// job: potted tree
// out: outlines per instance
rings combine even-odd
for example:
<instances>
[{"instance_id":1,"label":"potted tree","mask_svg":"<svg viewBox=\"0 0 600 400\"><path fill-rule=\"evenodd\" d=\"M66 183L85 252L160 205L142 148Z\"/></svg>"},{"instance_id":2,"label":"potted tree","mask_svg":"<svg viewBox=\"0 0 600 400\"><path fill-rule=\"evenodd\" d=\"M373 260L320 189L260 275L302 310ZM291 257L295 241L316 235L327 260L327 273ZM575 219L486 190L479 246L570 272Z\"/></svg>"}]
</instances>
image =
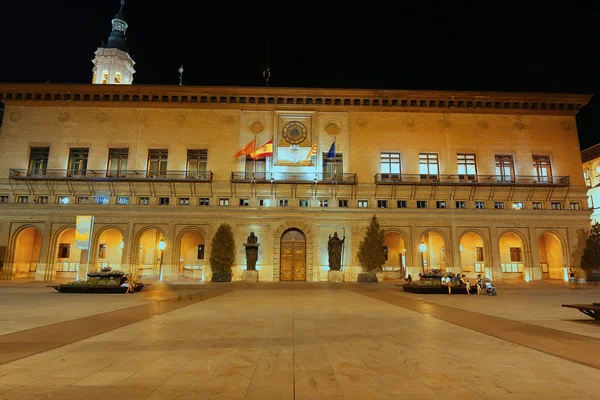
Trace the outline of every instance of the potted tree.
<instances>
[{"instance_id":1,"label":"potted tree","mask_svg":"<svg viewBox=\"0 0 600 400\"><path fill-rule=\"evenodd\" d=\"M366 272L358 275L358 282L362 282L366 283L371 282L378 282L376 273L380 271L385 262L385 254L383 250L384 238L384 230L380 228L380 226L375 215L374 215L371 220L364 238L359 244L358 259L361 265Z\"/></svg>"},{"instance_id":2,"label":"potted tree","mask_svg":"<svg viewBox=\"0 0 600 400\"><path fill-rule=\"evenodd\" d=\"M212 282L231 282L231 268L235 259L235 246L232 229L227 223L222 223L217 230L217 231L211 242L211 249L209 261L211 269L213 273L212 278Z\"/></svg>"},{"instance_id":3,"label":"potted tree","mask_svg":"<svg viewBox=\"0 0 600 400\"><path fill-rule=\"evenodd\" d=\"M596 222L592 227L586 242L581 259L581 268L586 272L588 279L593 280L600 279L600 223Z\"/></svg>"}]
</instances>

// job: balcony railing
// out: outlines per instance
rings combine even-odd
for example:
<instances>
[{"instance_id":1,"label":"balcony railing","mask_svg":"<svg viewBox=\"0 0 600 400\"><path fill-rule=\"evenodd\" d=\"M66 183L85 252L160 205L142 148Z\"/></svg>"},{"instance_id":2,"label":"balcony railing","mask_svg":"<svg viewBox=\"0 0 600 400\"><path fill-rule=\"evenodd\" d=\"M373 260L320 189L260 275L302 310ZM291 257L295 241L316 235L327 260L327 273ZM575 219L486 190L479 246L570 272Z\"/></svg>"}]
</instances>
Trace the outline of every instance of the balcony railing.
<instances>
[{"instance_id":1,"label":"balcony railing","mask_svg":"<svg viewBox=\"0 0 600 400\"><path fill-rule=\"evenodd\" d=\"M519 175L513 176L487 175L457 175L459 174L448 175L436 174L438 175L416 174L410 174L379 173L375 175L375 184L404 184L411 185L416 184L427 185L431 184L452 185L480 185L484 186L497 185L506 185L565 186L569 186L569 176L554 176L550 177L524 176Z\"/></svg>"},{"instance_id":2,"label":"balcony railing","mask_svg":"<svg viewBox=\"0 0 600 400\"><path fill-rule=\"evenodd\" d=\"M26 180L52 180L56 181L71 180L96 181L148 181L152 180L159 181L188 181L213 182L213 171L183 171L165 170L161 171L143 170L122 170L118 171L110 170L80 170L58 169L10 169L9 179Z\"/></svg>"},{"instance_id":3,"label":"balcony railing","mask_svg":"<svg viewBox=\"0 0 600 400\"><path fill-rule=\"evenodd\" d=\"M231 177L231 181L241 183L300 183L329 183L353 185L357 183L357 178L355 173L340 173L336 174L328 173L308 173L286 172L232 172Z\"/></svg>"}]
</instances>

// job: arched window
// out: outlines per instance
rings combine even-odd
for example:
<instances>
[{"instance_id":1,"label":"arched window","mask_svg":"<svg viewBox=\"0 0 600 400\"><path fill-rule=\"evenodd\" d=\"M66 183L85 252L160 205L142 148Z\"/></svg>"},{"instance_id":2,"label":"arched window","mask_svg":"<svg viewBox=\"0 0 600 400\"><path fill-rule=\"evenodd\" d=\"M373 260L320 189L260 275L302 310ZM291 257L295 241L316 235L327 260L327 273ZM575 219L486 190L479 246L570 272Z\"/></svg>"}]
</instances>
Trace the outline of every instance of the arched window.
<instances>
[{"instance_id":1,"label":"arched window","mask_svg":"<svg viewBox=\"0 0 600 400\"><path fill-rule=\"evenodd\" d=\"M104 70L106 71L103 71L102 78L102 84L108 84L109 75L108 71Z\"/></svg>"},{"instance_id":2,"label":"arched window","mask_svg":"<svg viewBox=\"0 0 600 400\"><path fill-rule=\"evenodd\" d=\"M120 84L121 83L121 79L122 77L120 72L117 72L115 75L114 79L114 83L116 84Z\"/></svg>"}]
</instances>

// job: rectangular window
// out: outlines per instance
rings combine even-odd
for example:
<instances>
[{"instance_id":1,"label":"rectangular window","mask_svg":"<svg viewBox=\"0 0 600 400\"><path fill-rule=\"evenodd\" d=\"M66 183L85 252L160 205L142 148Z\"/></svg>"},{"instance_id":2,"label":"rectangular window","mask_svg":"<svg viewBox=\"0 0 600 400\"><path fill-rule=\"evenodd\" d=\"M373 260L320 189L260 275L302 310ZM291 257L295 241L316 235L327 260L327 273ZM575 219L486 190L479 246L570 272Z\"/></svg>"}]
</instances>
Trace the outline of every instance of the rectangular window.
<instances>
[{"instance_id":1,"label":"rectangular window","mask_svg":"<svg viewBox=\"0 0 600 400\"><path fill-rule=\"evenodd\" d=\"M77 199L77 204L87 204L88 202L88 196L78 196Z\"/></svg>"},{"instance_id":2,"label":"rectangular window","mask_svg":"<svg viewBox=\"0 0 600 400\"><path fill-rule=\"evenodd\" d=\"M30 154L28 170L27 176L45 176L49 157L49 147L32 147L30 150Z\"/></svg>"},{"instance_id":3,"label":"rectangular window","mask_svg":"<svg viewBox=\"0 0 600 400\"><path fill-rule=\"evenodd\" d=\"M457 209L465 209L466 207L466 201L456 201L456 203L455 204Z\"/></svg>"},{"instance_id":4,"label":"rectangular window","mask_svg":"<svg viewBox=\"0 0 600 400\"><path fill-rule=\"evenodd\" d=\"M24 204L28 203L28 196L17 196L17 203L20 204Z\"/></svg>"},{"instance_id":5,"label":"rectangular window","mask_svg":"<svg viewBox=\"0 0 600 400\"><path fill-rule=\"evenodd\" d=\"M203 260L205 255L205 245L201 244L197 246L197 260Z\"/></svg>"},{"instance_id":6,"label":"rectangular window","mask_svg":"<svg viewBox=\"0 0 600 400\"><path fill-rule=\"evenodd\" d=\"M358 207L361 208L368 208L368 200L358 200Z\"/></svg>"},{"instance_id":7,"label":"rectangular window","mask_svg":"<svg viewBox=\"0 0 600 400\"><path fill-rule=\"evenodd\" d=\"M398 200L397 203L397 208L407 208L407 201L405 200Z\"/></svg>"},{"instance_id":8,"label":"rectangular window","mask_svg":"<svg viewBox=\"0 0 600 400\"><path fill-rule=\"evenodd\" d=\"M168 156L168 149L148 149L148 156L147 175L149 178L162 177L166 177L167 170Z\"/></svg>"},{"instance_id":9,"label":"rectangular window","mask_svg":"<svg viewBox=\"0 0 600 400\"><path fill-rule=\"evenodd\" d=\"M392 181L400 179L401 169L401 162L400 153L381 152L380 155L380 163L381 181Z\"/></svg>"},{"instance_id":10,"label":"rectangular window","mask_svg":"<svg viewBox=\"0 0 600 400\"><path fill-rule=\"evenodd\" d=\"M388 200L377 200L377 207L380 208L388 208Z\"/></svg>"},{"instance_id":11,"label":"rectangular window","mask_svg":"<svg viewBox=\"0 0 600 400\"><path fill-rule=\"evenodd\" d=\"M210 199L208 198L199 198L199 203L198 201L199 206L209 206L210 204Z\"/></svg>"},{"instance_id":12,"label":"rectangular window","mask_svg":"<svg viewBox=\"0 0 600 400\"><path fill-rule=\"evenodd\" d=\"M325 208L329 206L328 200L318 200L318 203L319 207Z\"/></svg>"},{"instance_id":13,"label":"rectangular window","mask_svg":"<svg viewBox=\"0 0 600 400\"><path fill-rule=\"evenodd\" d=\"M437 181L439 172L439 162L437 153L419 153L419 167L420 179L426 181Z\"/></svg>"},{"instance_id":14,"label":"rectangular window","mask_svg":"<svg viewBox=\"0 0 600 400\"><path fill-rule=\"evenodd\" d=\"M494 208L497 209L504 209L504 202L494 202Z\"/></svg>"},{"instance_id":15,"label":"rectangular window","mask_svg":"<svg viewBox=\"0 0 600 400\"><path fill-rule=\"evenodd\" d=\"M445 209L446 207L446 201L437 201L436 204L436 208L441 209Z\"/></svg>"},{"instance_id":16,"label":"rectangular window","mask_svg":"<svg viewBox=\"0 0 600 400\"><path fill-rule=\"evenodd\" d=\"M48 202L48 196L38 196L37 199L37 203L40 204L47 204Z\"/></svg>"},{"instance_id":17,"label":"rectangular window","mask_svg":"<svg viewBox=\"0 0 600 400\"><path fill-rule=\"evenodd\" d=\"M105 259L106 257L107 245L103 243L101 244L99 244L98 259Z\"/></svg>"},{"instance_id":18,"label":"rectangular window","mask_svg":"<svg viewBox=\"0 0 600 400\"><path fill-rule=\"evenodd\" d=\"M125 196L119 196L117 202L118 205L128 205L129 203L129 197Z\"/></svg>"},{"instance_id":19,"label":"rectangular window","mask_svg":"<svg viewBox=\"0 0 600 400\"><path fill-rule=\"evenodd\" d=\"M289 200L287 199L280 199L278 205L279 203L279 207L285 207L289 206Z\"/></svg>"},{"instance_id":20,"label":"rectangular window","mask_svg":"<svg viewBox=\"0 0 600 400\"><path fill-rule=\"evenodd\" d=\"M69 196L58 196L57 204L68 204L69 202Z\"/></svg>"},{"instance_id":21,"label":"rectangular window","mask_svg":"<svg viewBox=\"0 0 600 400\"><path fill-rule=\"evenodd\" d=\"M577 202L571 202L570 205L570 209L573 210L580 210L580 204Z\"/></svg>"},{"instance_id":22,"label":"rectangular window","mask_svg":"<svg viewBox=\"0 0 600 400\"><path fill-rule=\"evenodd\" d=\"M338 207L343 208L348 208L349 203L348 200L339 200L338 203Z\"/></svg>"},{"instance_id":23,"label":"rectangular window","mask_svg":"<svg viewBox=\"0 0 600 400\"><path fill-rule=\"evenodd\" d=\"M536 210L540 210L543 209L543 205L542 202L532 202L532 209Z\"/></svg>"},{"instance_id":24,"label":"rectangular window","mask_svg":"<svg viewBox=\"0 0 600 400\"><path fill-rule=\"evenodd\" d=\"M227 198L220 198L219 201L219 206L229 206L229 199Z\"/></svg>"},{"instance_id":25,"label":"rectangular window","mask_svg":"<svg viewBox=\"0 0 600 400\"><path fill-rule=\"evenodd\" d=\"M327 157L327 153L323 153L323 180L343 180L343 157L342 153L336 153L335 158L329 159Z\"/></svg>"},{"instance_id":26,"label":"rectangular window","mask_svg":"<svg viewBox=\"0 0 600 400\"><path fill-rule=\"evenodd\" d=\"M298 204L300 208L301 207L309 207L310 205L310 200L304 199L300 199Z\"/></svg>"},{"instance_id":27,"label":"rectangular window","mask_svg":"<svg viewBox=\"0 0 600 400\"><path fill-rule=\"evenodd\" d=\"M476 201L475 204L475 208L478 209L485 209L485 202L483 201Z\"/></svg>"},{"instance_id":28,"label":"rectangular window","mask_svg":"<svg viewBox=\"0 0 600 400\"><path fill-rule=\"evenodd\" d=\"M269 205L269 199L258 199L258 203L259 207L268 207Z\"/></svg>"},{"instance_id":29,"label":"rectangular window","mask_svg":"<svg viewBox=\"0 0 600 400\"><path fill-rule=\"evenodd\" d=\"M71 244L69 243L59 243L58 250L57 258L62 259L66 259L70 258L70 252Z\"/></svg>"},{"instance_id":30,"label":"rectangular window","mask_svg":"<svg viewBox=\"0 0 600 400\"><path fill-rule=\"evenodd\" d=\"M69 153L68 170L68 176L86 176L87 165L89 150L88 148L71 148Z\"/></svg>"},{"instance_id":31,"label":"rectangular window","mask_svg":"<svg viewBox=\"0 0 600 400\"><path fill-rule=\"evenodd\" d=\"M483 254L483 247L476 247L476 261L478 262L482 262L484 261Z\"/></svg>"},{"instance_id":32,"label":"rectangular window","mask_svg":"<svg viewBox=\"0 0 600 400\"><path fill-rule=\"evenodd\" d=\"M562 208L562 203L560 202L551 202L551 208L554 210L561 210Z\"/></svg>"},{"instance_id":33,"label":"rectangular window","mask_svg":"<svg viewBox=\"0 0 600 400\"><path fill-rule=\"evenodd\" d=\"M513 202L513 209L517 209L518 210L523 209L523 202Z\"/></svg>"},{"instance_id":34,"label":"rectangular window","mask_svg":"<svg viewBox=\"0 0 600 400\"><path fill-rule=\"evenodd\" d=\"M188 149L187 153L187 177L192 178L207 179L208 150L202 149L198 149L194 150Z\"/></svg>"},{"instance_id":35,"label":"rectangular window","mask_svg":"<svg viewBox=\"0 0 600 400\"><path fill-rule=\"evenodd\" d=\"M255 159L249 156L246 157L245 169L246 179L263 180L267 180L266 164L266 158L259 158Z\"/></svg>"},{"instance_id":36,"label":"rectangular window","mask_svg":"<svg viewBox=\"0 0 600 400\"><path fill-rule=\"evenodd\" d=\"M552 182L552 176L551 165L549 156L539 155L533 155L533 165L535 170L535 174L538 182Z\"/></svg>"},{"instance_id":37,"label":"rectangular window","mask_svg":"<svg viewBox=\"0 0 600 400\"><path fill-rule=\"evenodd\" d=\"M521 248L517 247L510 247L510 261L513 262L522 262L522 255Z\"/></svg>"},{"instance_id":38,"label":"rectangular window","mask_svg":"<svg viewBox=\"0 0 600 400\"><path fill-rule=\"evenodd\" d=\"M240 198L239 201L239 206L249 206L249 199Z\"/></svg>"},{"instance_id":39,"label":"rectangular window","mask_svg":"<svg viewBox=\"0 0 600 400\"><path fill-rule=\"evenodd\" d=\"M138 200L138 205L149 205L150 201L150 198L148 197L139 197Z\"/></svg>"},{"instance_id":40,"label":"rectangular window","mask_svg":"<svg viewBox=\"0 0 600 400\"><path fill-rule=\"evenodd\" d=\"M514 163L512 155L495 155L496 169L496 178L498 182L515 182L515 170Z\"/></svg>"},{"instance_id":41,"label":"rectangular window","mask_svg":"<svg viewBox=\"0 0 600 400\"><path fill-rule=\"evenodd\" d=\"M427 208L427 201L417 201L417 208Z\"/></svg>"},{"instance_id":42,"label":"rectangular window","mask_svg":"<svg viewBox=\"0 0 600 400\"><path fill-rule=\"evenodd\" d=\"M464 182L472 182L476 181L477 170L476 167L476 158L475 154L457 154L457 164L459 177L459 181Z\"/></svg>"},{"instance_id":43,"label":"rectangular window","mask_svg":"<svg viewBox=\"0 0 600 400\"><path fill-rule=\"evenodd\" d=\"M159 197L158 200L158 204L162 206L169 205L170 199L169 197Z\"/></svg>"},{"instance_id":44,"label":"rectangular window","mask_svg":"<svg viewBox=\"0 0 600 400\"><path fill-rule=\"evenodd\" d=\"M125 177L127 173L128 157L128 148L110 148L108 158L108 166L107 177Z\"/></svg>"},{"instance_id":45,"label":"rectangular window","mask_svg":"<svg viewBox=\"0 0 600 400\"><path fill-rule=\"evenodd\" d=\"M189 203L189 198L185 197L182 197L178 199L178 204L181 206L189 206L190 202Z\"/></svg>"},{"instance_id":46,"label":"rectangular window","mask_svg":"<svg viewBox=\"0 0 600 400\"><path fill-rule=\"evenodd\" d=\"M0 203L8 203L9 199L9 196L7 195L3 195L1 196L0 197Z\"/></svg>"},{"instance_id":47,"label":"rectangular window","mask_svg":"<svg viewBox=\"0 0 600 400\"><path fill-rule=\"evenodd\" d=\"M94 203L97 205L108 205L109 203L109 196L94 196Z\"/></svg>"}]
</instances>

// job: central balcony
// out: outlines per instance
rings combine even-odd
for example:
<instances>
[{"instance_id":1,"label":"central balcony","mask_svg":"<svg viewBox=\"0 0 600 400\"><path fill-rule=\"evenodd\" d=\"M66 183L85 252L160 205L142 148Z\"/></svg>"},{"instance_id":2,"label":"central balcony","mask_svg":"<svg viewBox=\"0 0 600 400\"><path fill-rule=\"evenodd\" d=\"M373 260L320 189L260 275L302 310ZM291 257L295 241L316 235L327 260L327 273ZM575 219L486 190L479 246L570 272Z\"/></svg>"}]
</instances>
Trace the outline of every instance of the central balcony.
<instances>
[{"instance_id":1,"label":"central balcony","mask_svg":"<svg viewBox=\"0 0 600 400\"><path fill-rule=\"evenodd\" d=\"M355 173L339 173L335 174L329 173L315 173L293 172L231 172L231 183L263 183L296 184L326 184L349 185L357 185L357 177Z\"/></svg>"},{"instance_id":2,"label":"central balcony","mask_svg":"<svg viewBox=\"0 0 600 400\"><path fill-rule=\"evenodd\" d=\"M145 170L80 170L58 169L10 169L9 178L14 180L67 181L120 182L118 181L129 182L164 181L167 182L213 182L213 175L212 171L188 171L166 170L159 171Z\"/></svg>"}]
</instances>

